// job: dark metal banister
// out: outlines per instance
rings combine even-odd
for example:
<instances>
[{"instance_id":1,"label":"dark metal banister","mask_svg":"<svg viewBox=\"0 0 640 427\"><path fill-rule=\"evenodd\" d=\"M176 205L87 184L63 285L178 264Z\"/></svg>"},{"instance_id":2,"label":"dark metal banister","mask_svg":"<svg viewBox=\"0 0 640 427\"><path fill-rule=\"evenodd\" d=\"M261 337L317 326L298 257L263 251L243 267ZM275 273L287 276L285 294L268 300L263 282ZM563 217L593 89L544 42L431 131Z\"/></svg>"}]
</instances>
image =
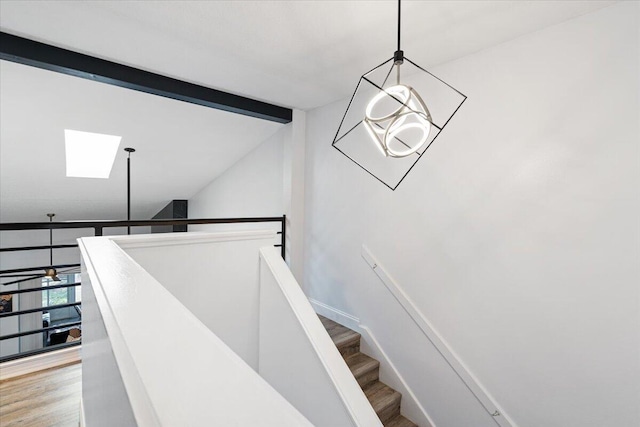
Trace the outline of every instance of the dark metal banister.
<instances>
[{"instance_id":1,"label":"dark metal banister","mask_svg":"<svg viewBox=\"0 0 640 427\"><path fill-rule=\"evenodd\" d=\"M239 218L222 218L200 219L164 219L142 220L130 220L79 221L45 222L0 223L0 231L32 230L39 229L64 229L87 228L106 228L136 226L188 225L226 224L241 223L283 222L283 217L261 217Z\"/></svg>"},{"instance_id":2,"label":"dark metal banister","mask_svg":"<svg viewBox=\"0 0 640 427\"><path fill-rule=\"evenodd\" d=\"M3 340L22 337L23 336L46 332L53 330L63 329L74 326L81 325L82 321L77 321L75 322L65 323L47 327L15 333L10 335L0 336L0 341Z\"/></svg>"},{"instance_id":3,"label":"dark metal banister","mask_svg":"<svg viewBox=\"0 0 640 427\"><path fill-rule=\"evenodd\" d=\"M0 270L0 274L6 274L19 273L40 270L45 270L52 267L57 269L60 268L68 268L81 266L78 262L73 264L63 264L47 266L41 266L31 267L12 269Z\"/></svg>"},{"instance_id":4,"label":"dark metal banister","mask_svg":"<svg viewBox=\"0 0 640 427\"><path fill-rule=\"evenodd\" d=\"M35 308L18 311L14 311L5 313L0 313L0 319L13 316L38 312L51 310L68 307L81 305L81 302L72 302L74 303L69 303L56 305L39 307ZM47 290L44 287L43 290Z\"/></svg>"},{"instance_id":5,"label":"dark metal banister","mask_svg":"<svg viewBox=\"0 0 640 427\"><path fill-rule=\"evenodd\" d=\"M95 236L102 236L104 228L128 227L137 226L158 226L223 224L279 222L281 225L281 245L274 245L281 248L281 254L284 260L286 252L286 215L279 217L217 218L193 219L168 219L134 220L72 221L52 222L30 222L0 223L0 231L40 230L67 229L76 229L93 228ZM72 248L78 245L60 245L38 246L22 247L0 248L0 252L20 251L49 249ZM5 270L0 273L19 272L15 269L13 270ZM21 269L21 271L33 271L39 268L32 269Z\"/></svg>"},{"instance_id":6,"label":"dark metal banister","mask_svg":"<svg viewBox=\"0 0 640 427\"><path fill-rule=\"evenodd\" d=\"M49 290L53 290L63 288L67 288L81 285L80 281L75 283L63 284L56 285L44 286L36 288L23 289L8 291L4 291L0 292L0 296L8 295L12 295L24 293L35 292L40 292Z\"/></svg>"},{"instance_id":7,"label":"dark metal banister","mask_svg":"<svg viewBox=\"0 0 640 427\"><path fill-rule=\"evenodd\" d=\"M285 260L286 252L286 215L279 217L222 218L198 219L164 219L142 220L73 221L58 222L0 223L0 231L41 230L68 229L94 229L94 235L102 236L104 228L148 226L197 225L220 224L280 222L282 231L277 232L281 238L281 243L273 246L281 247L281 256ZM81 302L68 303L9 312L0 314L0 318L4 318L26 314L72 307L77 309L81 306ZM65 343L43 348L1 357L0 361L4 362L31 355L35 355L62 348L80 345L80 341L69 343ZM82 321L78 321L15 333L0 337L0 341L40 333L46 333L52 330L80 325ZM0 296L44 291L79 286L81 283L71 283L0 292ZM47 250L70 248L76 248L78 244L61 244L55 245L51 245L0 248L0 252ZM27 272L46 269L50 267L57 268L77 267L81 264L63 264L52 266L45 266L0 270L0 274L7 274ZM15 282L8 282L4 285L12 284Z\"/></svg>"},{"instance_id":8,"label":"dark metal banister","mask_svg":"<svg viewBox=\"0 0 640 427\"><path fill-rule=\"evenodd\" d=\"M14 247L0 248L0 252L28 251L37 250L63 249L64 248L75 248L79 246L76 244L60 244L58 245L52 245L36 246Z\"/></svg>"}]
</instances>

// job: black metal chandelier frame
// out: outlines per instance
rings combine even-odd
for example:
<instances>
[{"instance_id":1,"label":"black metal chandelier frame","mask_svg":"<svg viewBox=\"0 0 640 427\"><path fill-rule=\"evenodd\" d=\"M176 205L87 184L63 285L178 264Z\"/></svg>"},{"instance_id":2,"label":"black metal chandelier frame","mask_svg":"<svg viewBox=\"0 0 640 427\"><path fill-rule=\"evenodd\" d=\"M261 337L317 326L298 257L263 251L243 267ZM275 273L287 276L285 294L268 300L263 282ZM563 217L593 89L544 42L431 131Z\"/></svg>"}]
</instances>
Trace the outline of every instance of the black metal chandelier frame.
<instances>
[{"instance_id":1,"label":"black metal chandelier frame","mask_svg":"<svg viewBox=\"0 0 640 427\"><path fill-rule=\"evenodd\" d=\"M379 65L373 68L361 76L346 109L334 138L332 146L342 154L366 172L380 182L393 191L399 186L424 154L432 145L442 131L450 121L468 97L452 86L406 57L400 47L401 37L401 0L398 0L398 18L397 49L392 57L386 60ZM358 92L364 82L369 84L381 93L386 93L384 88L388 81L393 71L394 67L398 67L406 61L420 71L425 73L445 86L461 97L461 101L456 105L452 112L446 119L442 125L436 124L430 117L426 117L430 124L437 130L437 134L424 146L415 152L415 159L397 182L391 183L380 177L364 165L362 160L357 159L355 155L351 155L338 146L341 141L355 130L364 121L359 121L341 134L343 126ZM387 65L392 63L381 84L374 82L368 76ZM410 148L408 144L396 137L396 141L405 147ZM393 96L389 95L391 99L402 104L402 101ZM389 158L390 163L394 161L394 158Z\"/></svg>"}]
</instances>

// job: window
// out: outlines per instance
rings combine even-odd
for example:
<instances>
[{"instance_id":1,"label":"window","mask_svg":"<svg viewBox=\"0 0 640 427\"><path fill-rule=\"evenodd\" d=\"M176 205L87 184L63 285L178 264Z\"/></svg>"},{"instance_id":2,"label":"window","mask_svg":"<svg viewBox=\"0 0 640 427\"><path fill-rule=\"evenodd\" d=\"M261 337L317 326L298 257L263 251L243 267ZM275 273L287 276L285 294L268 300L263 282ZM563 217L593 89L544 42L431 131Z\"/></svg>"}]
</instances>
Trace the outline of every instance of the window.
<instances>
[{"instance_id":1,"label":"window","mask_svg":"<svg viewBox=\"0 0 640 427\"><path fill-rule=\"evenodd\" d=\"M74 286L51 289L45 289L51 286L76 283L80 282L80 274L70 274L62 275L57 276L62 280L55 282L47 278L42 278L42 284L43 288L42 295L42 307L48 307L81 301L81 295L80 286ZM43 313L43 320L47 321L49 326L53 326L70 321L75 321L81 319L81 309L77 306L59 308L46 310Z\"/></svg>"}]
</instances>

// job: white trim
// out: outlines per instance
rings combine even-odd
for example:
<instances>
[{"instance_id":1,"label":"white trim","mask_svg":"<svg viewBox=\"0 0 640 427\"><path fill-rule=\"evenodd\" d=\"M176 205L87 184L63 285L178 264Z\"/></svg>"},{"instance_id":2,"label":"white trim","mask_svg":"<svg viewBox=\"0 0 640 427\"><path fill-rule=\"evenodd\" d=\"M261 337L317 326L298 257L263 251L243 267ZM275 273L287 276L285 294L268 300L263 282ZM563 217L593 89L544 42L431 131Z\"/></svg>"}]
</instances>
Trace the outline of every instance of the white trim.
<instances>
[{"instance_id":1,"label":"white trim","mask_svg":"<svg viewBox=\"0 0 640 427\"><path fill-rule=\"evenodd\" d=\"M292 273L282 259L277 248L267 247L260 249L260 256L269 269L296 318L328 375L342 403L356 426L369 427L382 427L382 424L360 387L318 318Z\"/></svg>"},{"instance_id":2,"label":"white trim","mask_svg":"<svg viewBox=\"0 0 640 427\"><path fill-rule=\"evenodd\" d=\"M415 395L375 337L371 330L366 326L360 325L362 338L361 343L361 349L366 354L374 358L380 362L380 380L398 391L402 394L401 409L401 414L422 427L436 427L435 423L428 414Z\"/></svg>"},{"instance_id":3,"label":"white trim","mask_svg":"<svg viewBox=\"0 0 640 427\"><path fill-rule=\"evenodd\" d=\"M96 309L100 312L101 319L109 339L109 343L119 369L123 384L128 396L133 415L138 425L160 425L159 419L138 372L123 335L105 291L104 284L96 269L96 264L110 263L109 267L114 268L115 253L134 263L130 256L124 252L112 238L107 237L90 237L77 239L79 248L81 253L83 280L85 272L89 279L85 286L91 286L96 300ZM97 245L101 245L107 248L106 255L93 250L89 251L88 247ZM93 253L97 254L94 259ZM145 270L143 274L148 274Z\"/></svg>"},{"instance_id":4,"label":"white trim","mask_svg":"<svg viewBox=\"0 0 640 427\"><path fill-rule=\"evenodd\" d=\"M203 244L217 242L245 240L268 239L275 238L276 234L276 230L253 230L251 231L217 232L199 232L177 233L163 233L154 235L130 236L104 236L117 243L117 245L124 249L131 248L139 248L162 247L178 245L184 245Z\"/></svg>"},{"instance_id":5,"label":"white trim","mask_svg":"<svg viewBox=\"0 0 640 427\"><path fill-rule=\"evenodd\" d=\"M332 320L357 332L360 332L360 319L352 315L347 313L325 304L312 298L308 298L316 313Z\"/></svg>"},{"instance_id":6,"label":"white trim","mask_svg":"<svg viewBox=\"0 0 640 427\"><path fill-rule=\"evenodd\" d=\"M79 427L85 427L86 425L85 413L84 409L83 400L81 396L80 401L80 414Z\"/></svg>"},{"instance_id":7,"label":"white trim","mask_svg":"<svg viewBox=\"0 0 640 427\"><path fill-rule=\"evenodd\" d=\"M81 358L80 345L68 348L49 352L13 360L0 364L0 381L2 381L48 369L80 362Z\"/></svg>"},{"instance_id":8,"label":"white trim","mask_svg":"<svg viewBox=\"0 0 640 427\"><path fill-rule=\"evenodd\" d=\"M421 330L426 337L434 346L457 375L497 424L503 427L518 427L497 404L480 382L469 370L419 310L398 284L386 271L383 266L379 263L366 246L362 244L362 250L361 254L363 258L415 323Z\"/></svg>"}]
</instances>

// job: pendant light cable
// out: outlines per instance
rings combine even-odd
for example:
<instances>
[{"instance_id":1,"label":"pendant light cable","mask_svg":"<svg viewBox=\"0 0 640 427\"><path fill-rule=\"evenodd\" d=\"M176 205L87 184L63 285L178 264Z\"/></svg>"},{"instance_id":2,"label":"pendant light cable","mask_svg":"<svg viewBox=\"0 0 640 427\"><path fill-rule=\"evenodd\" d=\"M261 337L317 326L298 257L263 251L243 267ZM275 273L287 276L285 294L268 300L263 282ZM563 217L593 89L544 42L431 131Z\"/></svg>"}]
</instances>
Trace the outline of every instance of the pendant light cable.
<instances>
[{"instance_id":1,"label":"pendant light cable","mask_svg":"<svg viewBox=\"0 0 640 427\"><path fill-rule=\"evenodd\" d=\"M131 185L130 164L131 153L137 151L133 148L128 147L123 150L127 153L127 221L131 221ZM127 225L127 234L130 235L131 233L131 226Z\"/></svg>"},{"instance_id":2,"label":"pendant light cable","mask_svg":"<svg viewBox=\"0 0 640 427\"><path fill-rule=\"evenodd\" d=\"M52 238L52 228L49 229L50 245L50 266L53 266L53 257ZM53 220L53 217L56 215L53 213L48 213L47 216L48 216L50 220L50 224Z\"/></svg>"},{"instance_id":3,"label":"pendant light cable","mask_svg":"<svg viewBox=\"0 0 640 427\"><path fill-rule=\"evenodd\" d=\"M394 63L396 66L396 84L400 85L400 66L403 62L404 58L403 52L401 49L401 0L398 0L398 10L397 23L398 21L397 30L397 49L394 55Z\"/></svg>"},{"instance_id":4,"label":"pendant light cable","mask_svg":"<svg viewBox=\"0 0 640 427\"><path fill-rule=\"evenodd\" d=\"M53 266L53 246L52 233L53 229L50 225L49 231L50 243L50 266L45 269L45 273L44 277L48 278L54 281L60 281L60 279L58 278L56 269ZM51 224L53 221L54 213L47 213L47 217L48 215ZM36 278L38 277L40 276L36 276Z\"/></svg>"},{"instance_id":5,"label":"pendant light cable","mask_svg":"<svg viewBox=\"0 0 640 427\"><path fill-rule=\"evenodd\" d=\"M398 19L397 40L397 50L400 51L401 49L401 0L398 0Z\"/></svg>"}]
</instances>

